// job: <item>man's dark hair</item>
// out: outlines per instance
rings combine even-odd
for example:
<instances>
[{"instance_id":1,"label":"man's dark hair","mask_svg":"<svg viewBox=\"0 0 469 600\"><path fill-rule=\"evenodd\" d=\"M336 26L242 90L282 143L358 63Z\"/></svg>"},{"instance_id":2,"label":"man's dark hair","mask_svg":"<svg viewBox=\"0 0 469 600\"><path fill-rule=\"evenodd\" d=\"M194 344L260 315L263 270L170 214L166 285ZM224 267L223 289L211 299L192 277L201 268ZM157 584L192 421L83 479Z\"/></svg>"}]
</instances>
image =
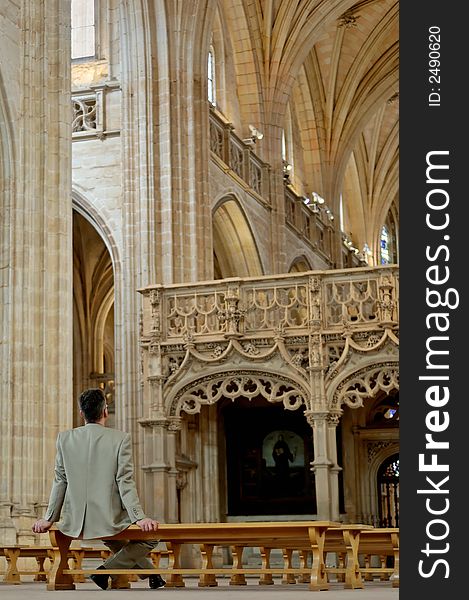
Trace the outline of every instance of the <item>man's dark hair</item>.
<instances>
[{"instance_id":1,"label":"man's dark hair","mask_svg":"<svg viewBox=\"0 0 469 600\"><path fill-rule=\"evenodd\" d=\"M79 399L79 406L84 416L86 422L90 423L97 422L102 417L106 403L106 399L103 391L99 388L91 388L82 392Z\"/></svg>"}]
</instances>

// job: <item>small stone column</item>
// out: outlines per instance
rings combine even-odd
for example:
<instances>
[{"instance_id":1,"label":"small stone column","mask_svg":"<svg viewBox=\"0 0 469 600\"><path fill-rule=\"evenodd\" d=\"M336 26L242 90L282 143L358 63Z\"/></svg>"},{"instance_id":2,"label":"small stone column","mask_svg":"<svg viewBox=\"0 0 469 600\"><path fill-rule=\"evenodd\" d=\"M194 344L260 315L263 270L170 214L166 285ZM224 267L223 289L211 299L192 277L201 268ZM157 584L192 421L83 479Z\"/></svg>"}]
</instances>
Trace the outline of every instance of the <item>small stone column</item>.
<instances>
[{"instance_id":1,"label":"small stone column","mask_svg":"<svg viewBox=\"0 0 469 600\"><path fill-rule=\"evenodd\" d=\"M331 520L331 486L329 470L332 464L328 455L329 447L329 437L327 417L329 413L325 411L321 412L317 411L306 411L306 417L313 430L314 459L311 463L311 468L315 475L316 498L317 504L317 516L319 520Z\"/></svg>"},{"instance_id":2,"label":"small stone column","mask_svg":"<svg viewBox=\"0 0 469 600\"><path fill-rule=\"evenodd\" d=\"M169 523L174 523L178 522L177 507L177 481L178 471L176 467L176 435L181 427L180 419L152 418L138 420L144 429L144 456L142 468L144 474L142 502L146 514L162 522Z\"/></svg>"},{"instance_id":3,"label":"small stone column","mask_svg":"<svg viewBox=\"0 0 469 600\"><path fill-rule=\"evenodd\" d=\"M314 453L315 457L311 464L315 477L318 519L336 521L340 519L339 502L339 487L338 476L341 469L337 463L337 445L335 432L339 419L339 414L326 411L306 411L306 417L313 430Z\"/></svg>"},{"instance_id":4,"label":"small stone column","mask_svg":"<svg viewBox=\"0 0 469 600\"><path fill-rule=\"evenodd\" d=\"M331 504L331 519L335 521L340 520L339 493L339 474L342 469L337 462L337 443L336 430L340 420L340 413L336 413L330 412L326 418L327 422L328 449L328 453L331 463L329 471L330 475L330 486L331 494L330 498Z\"/></svg>"}]
</instances>

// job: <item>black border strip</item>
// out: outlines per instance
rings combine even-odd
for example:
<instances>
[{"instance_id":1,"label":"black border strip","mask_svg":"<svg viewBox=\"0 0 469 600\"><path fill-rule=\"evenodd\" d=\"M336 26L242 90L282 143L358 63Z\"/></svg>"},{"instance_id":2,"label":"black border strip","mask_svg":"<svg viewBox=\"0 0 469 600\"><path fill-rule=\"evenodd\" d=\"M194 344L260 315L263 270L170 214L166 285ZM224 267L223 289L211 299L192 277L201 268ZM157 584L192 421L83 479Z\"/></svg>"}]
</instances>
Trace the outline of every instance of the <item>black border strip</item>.
<instances>
[{"instance_id":1,"label":"black border strip","mask_svg":"<svg viewBox=\"0 0 469 600\"><path fill-rule=\"evenodd\" d=\"M429 600L464 596L469 570L466 564L468 520L466 481L466 419L465 406L469 404L467 341L469 330L465 316L468 264L466 246L469 242L465 205L468 194L466 176L469 171L465 88L467 76L468 3L428 1L421 3L408 1L400 3L400 272L401 280L400 307L401 340L400 361L401 386L400 429L401 434L400 475L401 600L414 600L416 592Z\"/></svg>"}]
</instances>

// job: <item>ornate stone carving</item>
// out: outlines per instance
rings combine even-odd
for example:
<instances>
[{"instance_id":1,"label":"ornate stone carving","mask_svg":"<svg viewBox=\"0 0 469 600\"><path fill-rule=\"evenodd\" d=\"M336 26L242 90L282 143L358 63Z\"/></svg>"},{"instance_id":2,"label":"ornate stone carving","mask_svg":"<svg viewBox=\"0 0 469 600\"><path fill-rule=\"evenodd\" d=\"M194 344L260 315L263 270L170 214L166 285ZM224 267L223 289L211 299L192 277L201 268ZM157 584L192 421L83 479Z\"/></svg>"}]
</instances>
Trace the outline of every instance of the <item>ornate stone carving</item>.
<instances>
[{"instance_id":1,"label":"ornate stone carving","mask_svg":"<svg viewBox=\"0 0 469 600\"><path fill-rule=\"evenodd\" d=\"M180 417L176 416L171 416L168 421L168 431L172 431L174 432L182 430L182 420Z\"/></svg>"},{"instance_id":2,"label":"ornate stone carving","mask_svg":"<svg viewBox=\"0 0 469 600\"><path fill-rule=\"evenodd\" d=\"M168 359L167 365L169 374L172 375L178 371L184 359L184 356L169 356Z\"/></svg>"},{"instance_id":3,"label":"ornate stone carving","mask_svg":"<svg viewBox=\"0 0 469 600\"><path fill-rule=\"evenodd\" d=\"M247 342L242 346L245 353L254 356L259 355L260 352L258 348L251 342Z\"/></svg>"},{"instance_id":4,"label":"ornate stone carving","mask_svg":"<svg viewBox=\"0 0 469 600\"><path fill-rule=\"evenodd\" d=\"M97 115L97 99L94 94L82 97L72 97L73 110L72 133L87 131L91 131L96 132L97 128L97 123L96 119Z\"/></svg>"},{"instance_id":5,"label":"ornate stone carving","mask_svg":"<svg viewBox=\"0 0 469 600\"><path fill-rule=\"evenodd\" d=\"M160 300L160 291L157 289L151 289L149 295L149 299L151 307L152 326L151 330L154 335L159 335L161 332L161 323Z\"/></svg>"},{"instance_id":6,"label":"ornate stone carving","mask_svg":"<svg viewBox=\"0 0 469 600\"><path fill-rule=\"evenodd\" d=\"M221 356L225 350L226 348L220 345L216 345L213 351L210 356L213 358L217 358Z\"/></svg>"},{"instance_id":7,"label":"ornate stone carving","mask_svg":"<svg viewBox=\"0 0 469 600\"><path fill-rule=\"evenodd\" d=\"M217 126L211 118L210 120L210 147L211 151L215 153L219 158L223 158L223 130L217 127Z\"/></svg>"},{"instance_id":8,"label":"ornate stone carving","mask_svg":"<svg viewBox=\"0 0 469 600\"><path fill-rule=\"evenodd\" d=\"M394 322L393 315L395 307L395 303L393 296L394 286L390 274L384 273L379 281L379 299L378 304L380 311L380 319L384 326Z\"/></svg>"},{"instance_id":9,"label":"ornate stone carving","mask_svg":"<svg viewBox=\"0 0 469 600\"><path fill-rule=\"evenodd\" d=\"M356 344L364 349L369 349L374 347L379 344L382 339L383 339L383 335L377 332L360 332L360 333L352 335L352 339Z\"/></svg>"},{"instance_id":10,"label":"ornate stone carving","mask_svg":"<svg viewBox=\"0 0 469 600\"><path fill-rule=\"evenodd\" d=\"M382 450L388 448L392 446L397 446L396 442L392 441L369 441L367 444L367 453L368 463L370 464L378 453Z\"/></svg>"},{"instance_id":11,"label":"ornate stone carving","mask_svg":"<svg viewBox=\"0 0 469 600\"><path fill-rule=\"evenodd\" d=\"M375 396L378 390L382 390L388 393L394 389L399 389L399 377L398 364L395 362L390 362L377 365L372 365L352 374L341 382L338 386L335 392L332 406L340 408L342 402L353 408L357 408L363 406L363 399Z\"/></svg>"},{"instance_id":12,"label":"ornate stone carving","mask_svg":"<svg viewBox=\"0 0 469 600\"><path fill-rule=\"evenodd\" d=\"M228 289L225 295L225 307L218 310L218 319L221 325L225 325L225 337L239 337L241 334L241 327L240 327L246 311L240 307L239 303L240 295L239 287L236 285L228 285Z\"/></svg>"},{"instance_id":13,"label":"ornate stone carving","mask_svg":"<svg viewBox=\"0 0 469 600\"><path fill-rule=\"evenodd\" d=\"M322 343L320 333L310 335L309 352L309 359L310 367L315 368L322 367L322 353L321 349Z\"/></svg>"},{"instance_id":14,"label":"ornate stone carving","mask_svg":"<svg viewBox=\"0 0 469 600\"><path fill-rule=\"evenodd\" d=\"M328 424L332 426L336 426L339 424L342 411L340 413L334 412L336 413L329 413L327 416L327 420Z\"/></svg>"},{"instance_id":15,"label":"ornate stone carving","mask_svg":"<svg viewBox=\"0 0 469 600\"><path fill-rule=\"evenodd\" d=\"M233 400L239 397L251 399L261 396L273 403L282 402L285 408L289 410L296 410L305 402L306 392L296 383L281 375L275 376L269 373L261 372L250 372L241 370L204 377L192 382L180 390L171 404L170 414L176 416L182 411L192 414L199 412L202 405L214 404L221 398L229 398Z\"/></svg>"},{"instance_id":16,"label":"ornate stone carving","mask_svg":"<svg viewBox=\"0 0 469 600\"><path fill-rule=\"evenodd\" d=\"M357 27L357 21L359 18L359 16L357 16L350 10L343 14L338 20L338 27L342 27L348 29Z\"/></svg>"},{"instance_id":17,"label":"ornate stone carving","mask_svg":"<svg viewBox=\"0 0 469 600\"><path fill-rule=\"evenodd\" d=\"M303 367L303 362L305 361L305 357L302 351L301 350L297 350L297 351L291 358L291 363L295 366L300 368Z\"/></svg>"},{"instance_id":18,"label":"ornate stone carving","mask_svg":"<svg viewBox=\"0 0 469 600\"><path fill-rule=\"evenodd\" d=\"M144 312L146 339L142 338L142 351L147 354L149 372L156 372L161 357L161 372L164 376L163 397L168 398L167 410L176 416L183 410L197 412L202 405L216 402L221 396L235 398L241 395L252 398L251 390L273 402L283 401L288 408L306 403L308 407L323 406L326 393L334 394L330 406L337 413L343 403L356 407L379 389L387 390L398 386L398 340L394 320L398 298L396 285L397 267L381 267L376 269L352 269L347 272L289 275L288 277L227 280L189 286L158 286L145 290L151 310ZM219 365L231 370L227 373L216 372ZM157 356L156 360L149 360L149 355ZM377 359L370 364L373 354Z\"/></svg>"}]
</instances>

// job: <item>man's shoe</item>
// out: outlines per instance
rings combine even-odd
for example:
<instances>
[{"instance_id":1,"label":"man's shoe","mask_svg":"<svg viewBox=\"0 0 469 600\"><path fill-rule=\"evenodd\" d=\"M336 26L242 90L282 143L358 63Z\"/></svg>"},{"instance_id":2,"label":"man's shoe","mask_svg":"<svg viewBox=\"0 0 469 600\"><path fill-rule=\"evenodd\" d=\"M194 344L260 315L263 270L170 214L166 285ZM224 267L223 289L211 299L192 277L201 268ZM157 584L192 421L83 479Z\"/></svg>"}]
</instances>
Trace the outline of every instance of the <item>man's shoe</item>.
<instances>
[{"instance_id":1,"label":"man's shoe","mask_svg":"<svg viewBox=\"0 0 469 600\"><path fill-rule=\"evenodd\" d=\"M108 587L109 579L109 575L104 575L92 574L91 576L90 574L90 579L99 587L105 591ZM98 569L103 569L105 568L103 565L98 567Z\"/></svg>"},{"instance_id":2,"label":"man's shoe","mask_svg":"<svg viewBox=\"0 0 469 600\"><path fill-rule=\"evenodd\" d=\"M154 575L149 576L149 587L152 589L157 589L166 585L166 581L158 574Z\"/></svg>"}]
</instances>

